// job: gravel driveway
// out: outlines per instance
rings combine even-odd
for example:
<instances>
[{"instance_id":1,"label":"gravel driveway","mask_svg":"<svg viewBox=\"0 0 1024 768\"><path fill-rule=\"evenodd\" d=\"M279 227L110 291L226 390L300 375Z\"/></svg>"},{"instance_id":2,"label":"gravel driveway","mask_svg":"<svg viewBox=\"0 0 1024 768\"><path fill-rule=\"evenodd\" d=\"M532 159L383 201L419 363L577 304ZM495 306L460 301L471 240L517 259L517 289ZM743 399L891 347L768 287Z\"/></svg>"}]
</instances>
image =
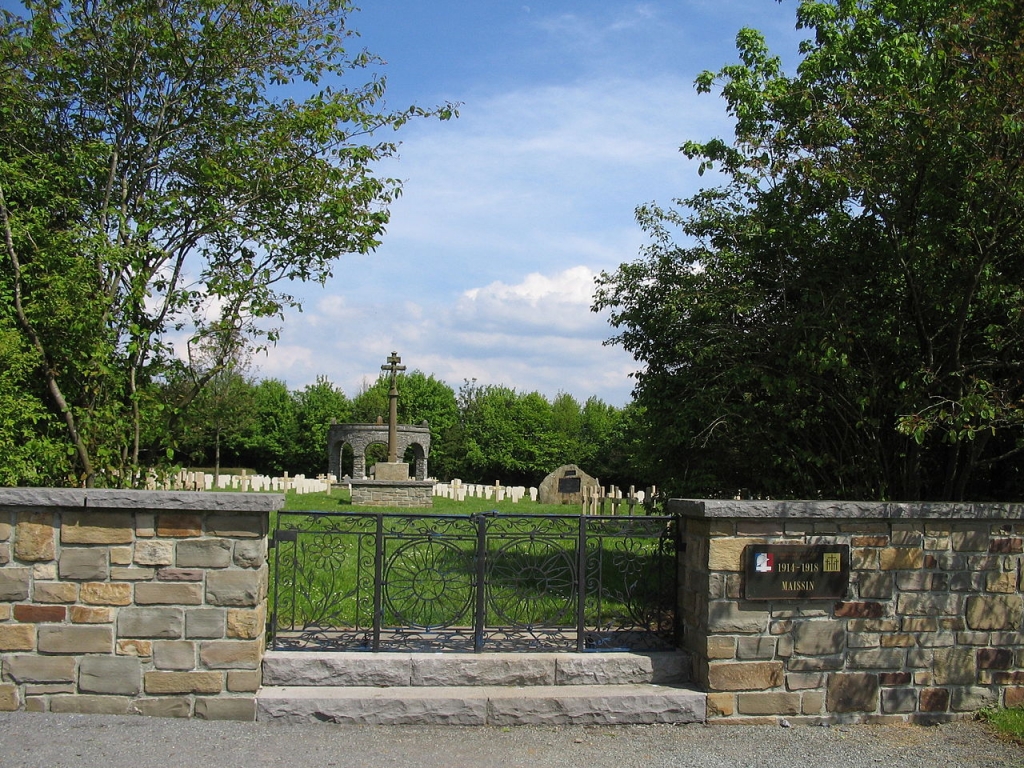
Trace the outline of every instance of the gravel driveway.
<instances>
[{"instance_id":1,"label":"gravel driveway","mask_svg":"<svg viewBox=\"0 0 1024 768\"><path fill-rule=\"evenodd\" d=\"M855 768L890 766L897 768L967 768L1024 766L1024 748L998 738L981 722L961 722L932 727L898 726L773 727L769 726L673 726L561 727L341 726L329 724L290 725L163 719L158 718L37 714L20 712L0 714L0 764L3 768L86 766L93 768L256 768L267 766L359 767L402 766L449 768L553 768L557 766L592 768L724 767Z\"/></svg>"}]
</instances>

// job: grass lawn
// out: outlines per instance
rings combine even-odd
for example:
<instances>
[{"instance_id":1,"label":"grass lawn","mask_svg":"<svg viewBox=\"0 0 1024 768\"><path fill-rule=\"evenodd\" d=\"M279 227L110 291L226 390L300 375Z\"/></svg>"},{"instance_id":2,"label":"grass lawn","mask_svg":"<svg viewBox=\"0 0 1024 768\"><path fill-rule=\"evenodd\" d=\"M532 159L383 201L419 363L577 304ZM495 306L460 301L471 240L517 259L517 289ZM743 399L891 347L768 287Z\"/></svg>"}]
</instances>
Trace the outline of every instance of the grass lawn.
<instances>
[{"instance_id":1,"label":"grass lawn","mask_svg":"<svg viewBox=\"0 0 1024 768\"><path fill-rule=\"evenodd\" d=\"M979 713L980 717L991 724L1001 733L1015 740L1019 743L1024 744L1024 707L1012 707L1010 708L995 708L983 710Z\"/></svg>"}]
</instances>

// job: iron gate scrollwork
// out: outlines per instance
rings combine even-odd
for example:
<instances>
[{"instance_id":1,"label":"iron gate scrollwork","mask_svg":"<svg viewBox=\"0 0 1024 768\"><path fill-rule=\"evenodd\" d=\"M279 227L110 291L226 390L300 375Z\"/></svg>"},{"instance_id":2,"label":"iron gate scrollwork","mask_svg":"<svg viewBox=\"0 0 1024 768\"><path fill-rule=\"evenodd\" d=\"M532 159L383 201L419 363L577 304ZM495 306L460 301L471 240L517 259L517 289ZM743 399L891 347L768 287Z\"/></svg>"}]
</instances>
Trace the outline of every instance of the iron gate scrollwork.
<instances>
[{"instance_id":1,"label":"iron gate scrollwork","mask_svg":"<svg viewBox=\"0 0 1024 768\"><path fill-rule=\"evenodd\" d=\"M675 646L676 584L675 530L672 518L656 516L600 516L479 513L471 516L348 512L344 513L280 513L273 541L273 609L270 622L271 644L274 649L357 650L552 650L667 649Z\"/></svg>"}]
</instances>

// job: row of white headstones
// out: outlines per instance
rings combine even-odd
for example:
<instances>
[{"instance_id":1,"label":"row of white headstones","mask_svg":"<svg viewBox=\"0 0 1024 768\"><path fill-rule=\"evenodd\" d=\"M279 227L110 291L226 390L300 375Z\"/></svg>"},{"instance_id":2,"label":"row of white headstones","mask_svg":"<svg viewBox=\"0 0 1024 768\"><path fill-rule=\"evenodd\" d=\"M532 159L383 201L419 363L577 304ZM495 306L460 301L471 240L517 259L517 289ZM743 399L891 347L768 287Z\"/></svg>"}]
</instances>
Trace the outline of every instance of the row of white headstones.
<instances>
[{"instance_id":1,"label":"row of white headstones","mask_svg":"<svg viewBox=\"0 0 1024 768\"><path fill-rule=\"evenodd\" d=\"M338 482L336 477L330 474L309 478L302 474L273 477L265 475L233 474L215 474L183 470L160 483L152 476L146 486L150 490L235 490L245 492L272 492L304 494L322 492L329 493ZM497 502L509 500L516 504L528 497L531 502L537 503L539 491L536 487L506 486L498 482L492 485L465 483L458 479L447 482L434 482L433 496L462 501L473 498ZM630 488L627 494L615 486L584 488L584 503L594 505L607 501L642 505L653 489L646 491Z\"/></svg>"}]
</instances>

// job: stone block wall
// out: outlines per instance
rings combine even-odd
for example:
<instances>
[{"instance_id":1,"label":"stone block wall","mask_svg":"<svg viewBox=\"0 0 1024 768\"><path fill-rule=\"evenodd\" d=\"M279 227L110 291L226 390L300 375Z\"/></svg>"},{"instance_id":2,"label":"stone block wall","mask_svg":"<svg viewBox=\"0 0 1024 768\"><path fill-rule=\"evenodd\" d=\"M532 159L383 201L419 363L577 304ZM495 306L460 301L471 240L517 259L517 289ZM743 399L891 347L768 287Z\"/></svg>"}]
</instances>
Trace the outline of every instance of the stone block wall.
<instances>
[{"instance_id":1,"label":"stone block wall","mask_svg":"<svg viewBox=\"0 0 1024 768\"><path fill-rule=\"evenodd\" d=\"M708 718L731 722L775 722L783 716L791 722L935 722L958 718L988 705L1024 704L1024 600L1021 589L1024 542L1024 505L983 505L671 500L670 511L681 516L682 533L680 595L684 643L694 662L693 679L708 691ZM851 572L846 599L745 601L744 553L750 544L845 544L850 546Z\"/></svg>"},{"instance_id":2,"label":"stone block wall","mask_svg":"<svg viewBox=\"0 0 1024 768\"><path fill-rule=\"evenodd\" d=\"M0 710L149 715L253 720L263 657L268 584L267 541L269 513L283 505L283 496L249 494L0 488Z\"/></svg>"},{"instance_id":3,"label":"stone block wall","mask_svg":"<svg viewBox=\"0 0 1024 768\"><path fill-rule=\"evenodd\" d=\"M413 481L399 482L384 480L354 480L349 482L352 504L358 506L392 507L409 508L425 508L433 506L433 481Z\"/></svg>"}]
</instances>

